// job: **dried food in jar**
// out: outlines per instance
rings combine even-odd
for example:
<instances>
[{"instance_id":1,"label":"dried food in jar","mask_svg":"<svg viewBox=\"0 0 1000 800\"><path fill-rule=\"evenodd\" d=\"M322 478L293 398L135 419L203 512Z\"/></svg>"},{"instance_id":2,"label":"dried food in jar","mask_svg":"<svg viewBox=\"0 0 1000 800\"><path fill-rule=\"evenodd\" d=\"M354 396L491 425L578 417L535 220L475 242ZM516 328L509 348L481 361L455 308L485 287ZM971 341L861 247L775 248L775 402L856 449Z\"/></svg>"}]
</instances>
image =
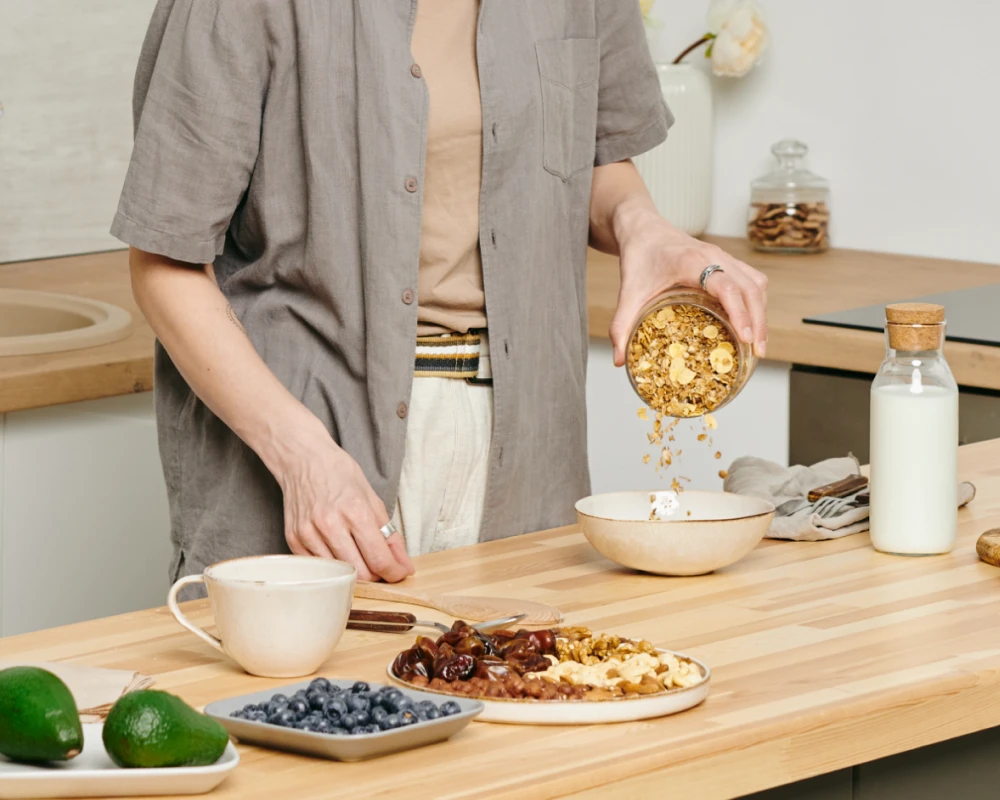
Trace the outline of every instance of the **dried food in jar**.
<instances>
[{"instance_id":1,"label":"dried food in jar","mask_svg":"<svg viewBox=\"0 0 1000 800\"><path fill-rule=\"evenodd\" d=\"M627 365L638 393L645 403L659 413L673 417L698 417L721 406L733 391L739 372L739 354L728 328L706 310L693 305L678 304L665 306L648 314L639 324L629 343ZM651 444L662 439L662 428L656 429L657 419L650 440Z\"/></svg>"},{"instance_id":2,"label":"dried food in jar","mask_svg":"<svg viewBox=\"0 0 1000 800\"><path fill-rule=\"evenodd\" d=\"M752 203L747 229L749 241L757 248L763 250L774 250L819 251L827 249L829 242L829 210L824 202Z\"/></svg>"}]
</instances>

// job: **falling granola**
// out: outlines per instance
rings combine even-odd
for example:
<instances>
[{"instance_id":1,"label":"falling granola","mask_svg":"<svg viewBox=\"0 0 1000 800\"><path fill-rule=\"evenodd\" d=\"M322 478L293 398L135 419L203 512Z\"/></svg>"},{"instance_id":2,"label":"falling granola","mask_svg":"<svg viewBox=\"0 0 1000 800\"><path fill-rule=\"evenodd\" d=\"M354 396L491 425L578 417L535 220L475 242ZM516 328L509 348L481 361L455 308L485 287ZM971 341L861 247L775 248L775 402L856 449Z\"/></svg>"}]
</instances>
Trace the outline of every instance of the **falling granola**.
<instances>
[{"instance_id":1,"label":"falling granola","mask_svg":"<svg viewBox=\"0 0 1000 800\"><path fill-rule=\"evenodd\" d=\"M639 326L629 345L626 364L643 401L661 415L677 418L687 418L701 416L719 407L732 391L739 372L738 354L730 333L714 316L696 306L679 304L665 307L647 316Z\"/></svg>"}]
</instances>

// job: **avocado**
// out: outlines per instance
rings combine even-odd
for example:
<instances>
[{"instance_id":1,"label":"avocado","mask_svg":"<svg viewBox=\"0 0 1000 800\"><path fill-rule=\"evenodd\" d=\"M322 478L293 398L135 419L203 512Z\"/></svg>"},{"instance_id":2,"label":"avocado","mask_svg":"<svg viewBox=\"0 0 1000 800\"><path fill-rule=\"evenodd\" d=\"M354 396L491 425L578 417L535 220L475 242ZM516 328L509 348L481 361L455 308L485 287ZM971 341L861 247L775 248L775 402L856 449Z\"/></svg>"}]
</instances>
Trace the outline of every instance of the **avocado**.
<instances>
[{"instance_id":1,"label":"avocado","mask_svg":"<svg viewBox=\"0 0 1000 800\"><path fill-rule=\"evenodd\" d=\"M228 733L218 722L194 710L178 697L162 691L144 690L123 695L113 706L104 724L102 738L107 753L118 766L144 768L211 765L220 758L228 744Z\"/></svg>"},{"instance_id":2,"label":"avocado","mask_svg":"<svg viewBox=\"0 0 1000 800\"><path fill-rule=\"evenodd\" d=\"M17 761L36 762L69 760L79 754L83 747L83 734L80 718L73 695L62 680L49 671L34 667L12 667L0 671L0 754Z\"/></svg>"}]
</instances>

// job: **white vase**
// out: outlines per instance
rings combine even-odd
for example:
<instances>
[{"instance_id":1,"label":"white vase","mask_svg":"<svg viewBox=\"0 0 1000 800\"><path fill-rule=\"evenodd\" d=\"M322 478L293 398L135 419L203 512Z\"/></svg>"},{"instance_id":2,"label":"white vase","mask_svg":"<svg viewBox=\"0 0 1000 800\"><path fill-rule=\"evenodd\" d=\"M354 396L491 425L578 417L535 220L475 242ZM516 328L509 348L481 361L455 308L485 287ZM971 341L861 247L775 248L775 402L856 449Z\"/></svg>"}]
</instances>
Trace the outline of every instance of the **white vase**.
<instances>
[{"instance_id":1,"label":"white vase","mask_svg":"<svg viewBox=\"0 0 1000 800\"><path fill-rule=\"evenodd\" d=\"M706 72L687 64L658 64L657 69L664 99L676 119L665 142L635 159L636 166L644 179L660 214L682 230L694 236L704 233L708 226L712 202L713 158L713 117L711 84Z\"/></svg>"}]
</instances>

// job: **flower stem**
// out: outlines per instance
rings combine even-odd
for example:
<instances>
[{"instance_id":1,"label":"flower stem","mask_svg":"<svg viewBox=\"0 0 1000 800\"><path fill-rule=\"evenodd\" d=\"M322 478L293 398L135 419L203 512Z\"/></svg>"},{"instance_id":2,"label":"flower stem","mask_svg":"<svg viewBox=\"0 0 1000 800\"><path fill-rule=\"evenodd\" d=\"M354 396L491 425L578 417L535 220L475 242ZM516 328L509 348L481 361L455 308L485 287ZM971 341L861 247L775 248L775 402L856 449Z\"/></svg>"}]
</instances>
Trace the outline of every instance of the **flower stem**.
<instances>
[{"instance_id":1,"label":"flower stem","mask_svg":"<svg viewBox=\"0 0 1000 800\"><path fill-rule=\"evenodd\" d=\"M671 63L676 64L680 64L685 57L699 47L715 38L714 34L709 33L692 44L677 56L677 58Z\"/></svg>"}]
</instances>

